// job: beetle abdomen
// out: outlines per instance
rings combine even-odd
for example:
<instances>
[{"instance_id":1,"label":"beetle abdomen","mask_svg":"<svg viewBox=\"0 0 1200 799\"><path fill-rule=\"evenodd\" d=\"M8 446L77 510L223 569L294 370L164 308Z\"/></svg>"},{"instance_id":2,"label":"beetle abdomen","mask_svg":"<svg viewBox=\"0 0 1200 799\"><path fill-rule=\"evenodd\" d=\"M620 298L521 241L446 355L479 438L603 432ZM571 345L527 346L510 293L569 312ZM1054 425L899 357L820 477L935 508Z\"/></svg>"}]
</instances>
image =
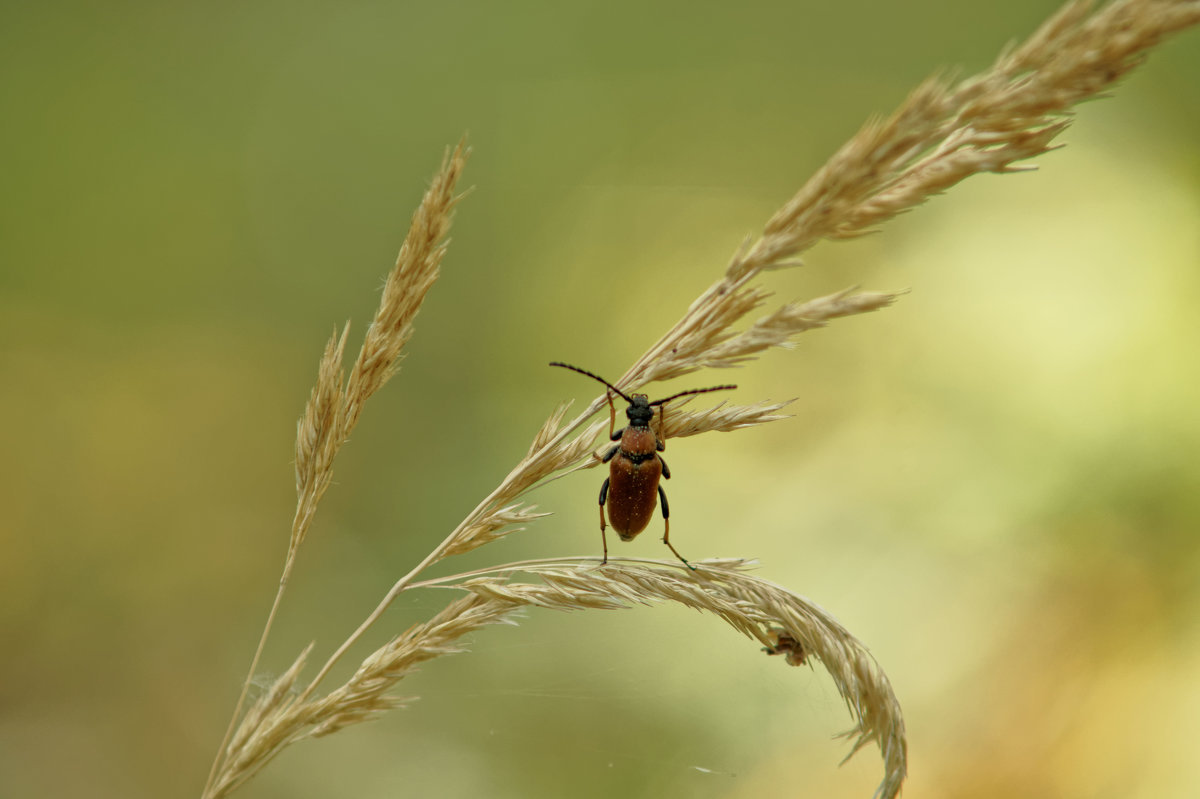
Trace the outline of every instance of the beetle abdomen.
<instances>
[{"instance_id":1,"label":"beetle abdomen","mask_svg":"<svg viewBox=\"0 0 1200 799\"><path fill-rule=\"evenodd\" d=\"M631 540L647 527L657 506L657 490L662 471L661 460L654 454L638 463L621 452L610 461L610 483L606 505L610 524L624 541Z\"/></svg>"}]
</instances>

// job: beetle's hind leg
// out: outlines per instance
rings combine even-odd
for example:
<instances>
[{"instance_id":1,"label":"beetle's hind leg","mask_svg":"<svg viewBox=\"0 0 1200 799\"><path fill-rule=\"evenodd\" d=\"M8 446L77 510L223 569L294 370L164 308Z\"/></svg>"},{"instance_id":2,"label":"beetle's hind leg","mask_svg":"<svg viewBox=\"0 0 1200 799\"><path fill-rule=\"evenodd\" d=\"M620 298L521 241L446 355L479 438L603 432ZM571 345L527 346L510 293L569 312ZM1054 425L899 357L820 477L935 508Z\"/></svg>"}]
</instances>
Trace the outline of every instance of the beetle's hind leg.
<instances>
[{"instance_id":1,"label":"beetle's hind leg","mask_svg":"<svg viewBox=\"0 0 1200 799\"><path fill-rule=\"evenodd\" d=\"M610 479L606 478L603 483L600 491L599 498L600 528L602 538L603 554L603 558L600 566L606 565L607 561L608 553L605 529L606 529L605 504L610 484Z\"/></svg>"},{"instance_id":2,"label":"beetle's hind leg","mask_svg":"<svg viewBox=\"0 0 1200 799\"><path fill-rule=\"evenodd\" d=\"M658 488L658 492L661 503L662 513L664 520L664 535L662 540L681 562L694 572L698 569L688 562L675 548L669 541L669 507L666 495L661 485Z\"/></svg>"}]
</instances>

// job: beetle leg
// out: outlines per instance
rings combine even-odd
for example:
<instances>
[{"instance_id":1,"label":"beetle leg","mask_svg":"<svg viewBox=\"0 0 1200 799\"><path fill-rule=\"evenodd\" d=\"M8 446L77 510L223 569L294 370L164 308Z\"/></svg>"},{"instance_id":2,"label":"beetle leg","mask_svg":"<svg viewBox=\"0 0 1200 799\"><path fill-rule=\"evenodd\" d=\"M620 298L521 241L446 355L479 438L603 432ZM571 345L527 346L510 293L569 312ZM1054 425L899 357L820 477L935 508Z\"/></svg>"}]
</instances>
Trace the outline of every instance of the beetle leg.
<instances>
[{"instance_id":1,"label":"beetle leg","mask_svg":"<svg viewBox=\"0 0 1200 799\"><path fill-rule=\"evenodd\" d=\"M602 539L603 553L602 566L607 563L607 557L608 553L605 529L606 525L605 513L604 508L610 484L610 479L606 478L603 483L600 492L599 499L600 527Z\"/></svg>"},{"instance_id":2,"label":"beetle leg","mask_svg":"<svg viewBox=\"0 0 1200 799\"><path fill-rule=\"evenodd\" d=\"M665 442L666 438L665 431L665 417L666 405L664 404L659 406L659 430L656 439L656 448L658 452L665 451Z\"/></svg>"},{"instance_id":3,"label":"beetle leg","mask_svg":"<svg viewBox=\"0 0 1200 799\"><path fill-rule=\"evenodd\" d=\"M665 479L670 479L671 475L670 471L664 459L659 455L659 460L662 467L662 477ZM665 509L665 497L663 501Z\"/></svg>"},{"instance_id":4,"label":"beetle leg","mask_svg":"<svg viewBox=\"0 0 1200 799\"><path fill-rule=\"evenodd\" d=\"M614 434L615 426L615 406L612 399L612 393L610 389L606 389L606 398L610 408L610 440L616 440L618 436Z\"/></svg>"},{"instance_id":5,"label":"beetle leg","mask_svg":"<svg viewBox=\"0 0 1200 799\"><path fill-rule=\"evenodd\" d=\"M611 448L606 455L602 457L601 463L607 463L620 451L620 446L616 445ZM605 501L601 498L601 505ZM606 479L606 483L608 482Z\"/></svg>"},{"instance_id":6,"label":"beetle leg","mask_svg":"<svg viewBox=\"0 0 1200 799\"><path fill-rule=\"evenodd\" d=\"M664 536L662 540L679 559L692 571L697 571L696 567L689 563L674 547L669 541L669 508L666 495L660 484L658 491L662 507L662 513L664 520Z\"/></svg>"},{"instance_id":7,"label":"beetle leg","mask_svg":"<svg viewBox=\"0 0 1200 799\"><path fill-rule=\"evenodd\" d=\"M610 440L613 441L619 440L622 436L624 429L619 430L615 430L615 406L612 399L612 395L610 390L606 390L606 396L610 409Z\"/></svg>"}]
</instances>

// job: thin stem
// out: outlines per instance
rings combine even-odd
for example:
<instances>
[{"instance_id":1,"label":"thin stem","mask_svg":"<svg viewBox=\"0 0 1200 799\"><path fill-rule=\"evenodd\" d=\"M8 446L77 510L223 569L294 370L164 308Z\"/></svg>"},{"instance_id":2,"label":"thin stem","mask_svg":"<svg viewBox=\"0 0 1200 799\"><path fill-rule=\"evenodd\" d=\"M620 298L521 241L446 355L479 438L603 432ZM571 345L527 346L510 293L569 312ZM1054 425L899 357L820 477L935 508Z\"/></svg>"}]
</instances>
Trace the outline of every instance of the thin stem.
<instances>
[{"instance_id":1,"label":"thin stem","mask_svg":"<svg viewBox=\"0 0 1200 799\"><path fill-rule=\"evenodd\" d=\"M275 618L280 607L295 562L296 549L290 549L276 593L241 690L229 723L217 750L207 778L202 796L209 796L219 767L224 759L226 748L240 719L247 695L260 661Z\"/></svg>"}]
</instances>

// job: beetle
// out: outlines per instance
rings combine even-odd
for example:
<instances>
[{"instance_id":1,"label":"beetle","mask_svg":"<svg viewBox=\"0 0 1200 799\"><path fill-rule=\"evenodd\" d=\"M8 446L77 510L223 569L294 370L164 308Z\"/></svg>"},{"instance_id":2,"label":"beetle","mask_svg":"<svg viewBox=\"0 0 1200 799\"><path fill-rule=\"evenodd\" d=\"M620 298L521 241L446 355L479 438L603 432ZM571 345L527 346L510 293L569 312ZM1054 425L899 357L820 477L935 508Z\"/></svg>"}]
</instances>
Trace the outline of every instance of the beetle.
<instances>
[{"instance_id":1,"label":"beetle","mask_svg":"<svg viewBox=\"0 0 1200 799\"><path fill-rule=\"evenodd\" d=\"M600 376L575 366L560 362L552 362L550 366L565 368L592 378L604 384L610 409L610 440L618 442L601 459L610 465L610 473L601 486L599 497L603 558L601 565L607 564L608 555L605 510L607 504L608 521L623 541L631 541L648 526L659 499L664 523L663 541L677 558L694 571L694 567L669 542L669 504L659 478L669 479L672 474L660 454L665 450L665 429L661 423L664 403L684 396L722 390L736 389L736 385L723 385L679 392L663 399L650 401L647 394L627 395ZM613 392L629 403L626 412L629 425L614 431L616 410L612 400ZM660 408L660 430L664 431L662 439L650 427L656 405Z\"/></svg>"}]
</instances>

